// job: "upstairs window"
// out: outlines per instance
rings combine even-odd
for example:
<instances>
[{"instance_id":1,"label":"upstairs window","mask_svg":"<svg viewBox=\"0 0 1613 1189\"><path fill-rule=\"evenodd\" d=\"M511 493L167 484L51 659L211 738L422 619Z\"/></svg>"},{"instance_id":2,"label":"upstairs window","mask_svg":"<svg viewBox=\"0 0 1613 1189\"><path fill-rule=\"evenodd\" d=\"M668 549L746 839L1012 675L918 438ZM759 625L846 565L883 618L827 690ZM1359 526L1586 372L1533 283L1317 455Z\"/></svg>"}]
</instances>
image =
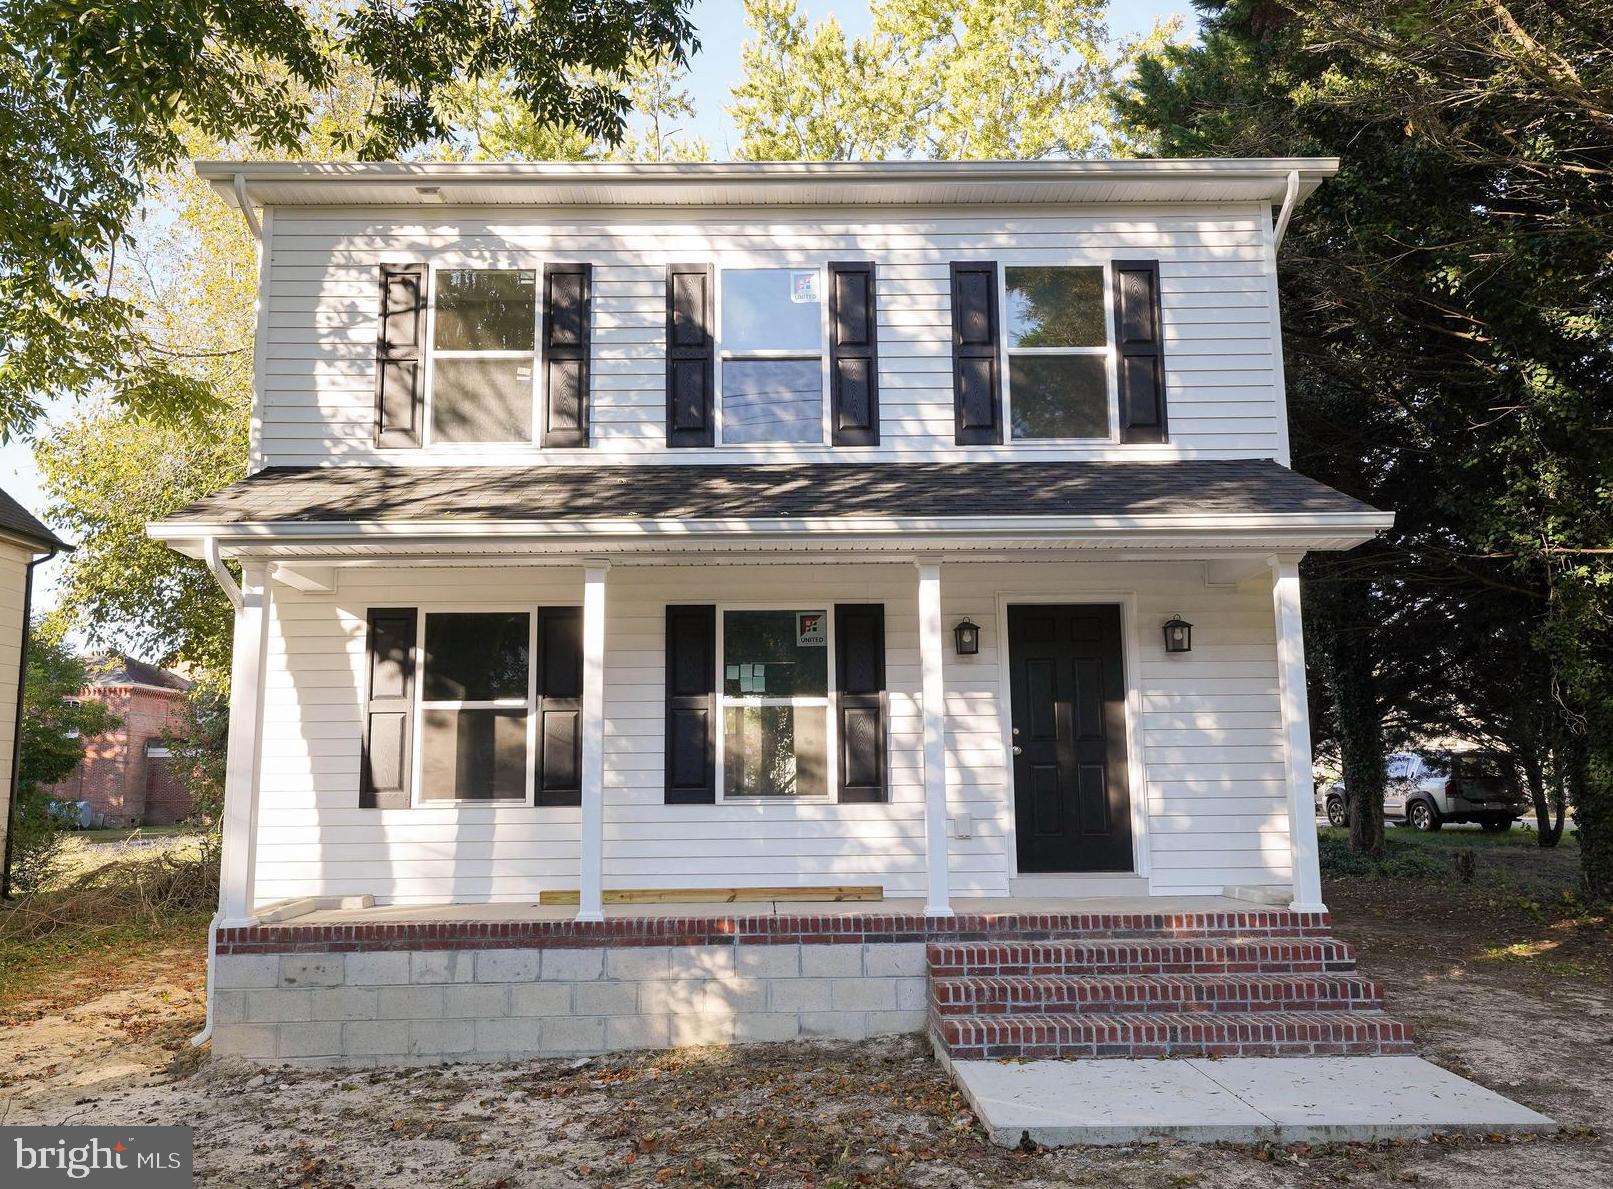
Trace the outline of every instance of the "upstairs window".
<instances>
[{"instance_id":1,"label":"upstairs window","mask_svg":"<svg viewBox=\"0 0 1613 1189\"><path fill-rule=\"evenodd\" d=\"M822 444L824 440L824 339L821 268L724 268L720 275L720 431L722 444Z\"/></svg>"},{"instance_id":2,"label":"upstairs window","mask_svg":"<svg viewBox=\"0 0 1613 1189\"><path fill-rule=\"evenodd\" d=\"M829 758L830 618L825 609L805 610L726 610L722 615L720 708L722 777L720 784L724 798L777 798L826 797L829 791Z\"/></svg>"},{"instance_id":3,"label":"upstairs window","mask_svg":"<svg viewBox=\"0 0 1613 1189\"><path fill-rule=\"evenodd\" d=\"M531 616L523 612L427 613L423 618L419 801L424 802L485 801L525 801L528 797L528 722L533 700L531 665Z\"/></svg>"},{"instance_id":4,"label":"upstairs window","mask_svg":"<svg viewBox=\"0 0 1613 1189\"><path fill-rule=\"evenodd\" d=\"M529 269L436 269L429 411L430 441L440 444L467 443L530 443L533 438L537 367L537 271Z\"/></svg>"},{"instance_id":5,"label":"upstairs window","mask_svg":"<svg viewBox=\"0 0 1613 1189\"><path fill-rule=\"evenodd\" d=\"M1101 266L1009 266L1004 269L1005 339L1011 434L1015 440L1110 438L1109 317L1105 299L1105 269Z\"/></svg>"}]
</instances>

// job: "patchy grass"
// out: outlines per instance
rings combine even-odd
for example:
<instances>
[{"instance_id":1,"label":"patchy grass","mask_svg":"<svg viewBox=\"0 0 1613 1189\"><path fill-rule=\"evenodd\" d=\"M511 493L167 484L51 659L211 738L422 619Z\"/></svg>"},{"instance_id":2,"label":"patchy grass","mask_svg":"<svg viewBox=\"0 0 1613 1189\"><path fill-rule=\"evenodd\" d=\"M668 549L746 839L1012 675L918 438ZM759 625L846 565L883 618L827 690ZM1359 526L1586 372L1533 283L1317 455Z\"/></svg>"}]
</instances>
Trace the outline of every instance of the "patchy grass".
<instances>
[{"instance_id":1,"label":"patchy grass","mask_svg":"<svg viewBox=\"0 0 1613 1189\"><path fill-rule=\"evenodd\" d=\"M1406 827L1390 825L1385 832L1398 843L1422 847L1429 850L1449 852L1467 849L1522 849L1540 852L1536 830L1516 828L1506 833L1487 833L1477 827L1447 826L1439 831L1420 832ZM1580 844L1576 833L1564 832L1556 849L1578 853ZM1348 829L1330 827L1322 832L1348 839Z\"/></svg>"},{"instance_id":2,"label":"patchy grass","mask_svg":"<svg viewBox=\"0 0 1613 1189\"><path fill-rule=\"evenodd\" d=\"M183 825L170 825L76 831L71 836L86 845L97 845L135 840L166 838L192 833L194 828Z\"/></svg>"},{"instance_id":3,"label":"patchy grass","mask_svg":"<svg viewBox=\"0 0 1613 1189\"><path fill-rule=\"evenodd\" d=\"M1557 848L1541 849L1532 831L1493 836L1477 830L1445 830L1432 834L1400 828L1386 830L1384 853L1377 857L1352 854L1348 849L1348 830L1330 827L1319 830L1319 846L1323 875L1336 878L1367 878L1424 882L1535 900L1577 895L1580 879L1578 839L1566 835Z\"/></svg>"},{"instance_id":4,"label":"patchy grass","mask_svg":"<svg viewBox=\"0 0 1613 1189\"><path fill-rule=\"evenodd\" d=\"M120 921L99 926L61 929L39 937L8 936L0 932L0 1026L8 1026L73 1004L98 989L125 984L144 959L164 951L178 952L184 960L205 961L209 912L185 912L155 923L144 921ZM0 931L5 929L5 917L0 915Z\"/></svg>"},{"instance_id":5,"label":"patchy grass","mask_svg":"<svg viewBox=\"0 0 1613 1189\"><path fill-rule=\"evenodd\" d=\"M162 827L154 829L71 831L65 837L60 862L60 873L53 882L59 888L106 865L166 855L176 858L199 858L202 850L202 834L192 827Z\"/></svg>"},{"instance_id":6,"label":"patchy grass","mask_svg":"<svg viewBox=\"0 0 1613 1189\"><path fill-rule=\"evenodd\" d=\"M75 873L67 882L0 906L0 1006L47 991L60 980L117 960L118 955L135 954L174 943L187 944L204 933L217 899L218 878L216 862L208 862L201 853L199 840L192 836L186 840L190 853L170 849L106 862Z\"/></svg>"}]
</instances>

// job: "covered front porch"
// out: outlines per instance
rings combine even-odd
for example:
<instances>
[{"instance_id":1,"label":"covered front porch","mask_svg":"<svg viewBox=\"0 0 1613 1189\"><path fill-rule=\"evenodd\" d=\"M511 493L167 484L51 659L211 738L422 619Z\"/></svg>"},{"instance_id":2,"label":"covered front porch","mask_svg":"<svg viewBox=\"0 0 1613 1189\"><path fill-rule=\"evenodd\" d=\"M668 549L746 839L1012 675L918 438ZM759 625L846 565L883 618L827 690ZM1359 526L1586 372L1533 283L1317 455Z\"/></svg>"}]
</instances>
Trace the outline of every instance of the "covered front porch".
<instances>
[{"instance_id":1,"label":"covered front porch","mask_svg":"<svg viewBox=\"0 0 1613 1189\"><path fill-rule=\"evenodd\" d=\"M290 899L368 896L383 905L528 903L571 892L577 903L544 911L603 921L611 896L703 890L748 900L757 888L871 894L943 917L971 898L1217 895L1232 887L1319 910L1295 554L1247 559L1241 573L1203 560L1139 560L1116 552L1047 550L982 560L968 555L854 556L825 552L710 558L486 559L378 557L314 567L287 559L244 561L237 664L226 837L224 922L248 923L262 905ZM774 701L727 695L757 669L737 651L737 624L822 620L820 684L790 702L796 726L779 776L776 740L735 734L750 706ZM432 635L439 621L497 622L519 619L521 671L533 670L534 690L492 705L433 700ZM378 714L394 709L374 684L376 608L406 610L422 662L398 710L408 724L392 798L365 798ZM462 725L446 762L433 755L432 718L461 708L527 726L507 770L484 796L476 734ZM680 693L677 619L695 610L710 625L702 648L722 679L691 696ZM552 647L538 639L556 609L571 615L580 688L538 689ZM882 635L868 687L849 684L848 610L877 609ZM1076 689L1048 687L1047 726L1037 722L1033 681L1059 682L1058 666L1105 683L1087 708ZM1196 624L1192 651L1167 654L1160 625L1178 614ZM1093 633L1092 655L1056 644L1068 632ZM966 621L979 631L975 652L960 652L954 629ZM1038 768L1022 762L1042 733L1049 739ZM859 758L846 735L862 728L873 738ZM700 733L686 746L686 711Z\"/></svg>"},{"instance_id":2,"label":"covered front porch","mask_svg":"<svg viewBox=\"0 0 1613 1189\"><path fill-rule=\"evenodd\" d=\"M1353 545L1385 518L1270 463L986 465L564 469L265 473L152 531L209 564L237 605L221 925L246 926L272 902L368 896L379 905L530 904L565 891L581 923L607 921L607 893L862 887L942 920L968 898L1217 895L1233 889L1319 911L1297 563L1305 550ZM1190 648L1167 650L1161 626L1179 618L1194 624Z\"/></svg>"}]
</instances>

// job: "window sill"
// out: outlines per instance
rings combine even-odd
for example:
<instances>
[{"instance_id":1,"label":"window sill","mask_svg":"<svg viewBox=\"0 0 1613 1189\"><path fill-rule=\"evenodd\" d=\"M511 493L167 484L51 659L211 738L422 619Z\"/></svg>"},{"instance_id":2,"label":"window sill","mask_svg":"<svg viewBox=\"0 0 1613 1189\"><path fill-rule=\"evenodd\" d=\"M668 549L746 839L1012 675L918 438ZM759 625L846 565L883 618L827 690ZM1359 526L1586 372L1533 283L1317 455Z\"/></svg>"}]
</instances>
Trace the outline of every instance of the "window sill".
<instances>
[{"instance_id":1,"label":"window sill","mask_svg":"<svg viewBox=\"0 0 1613 1189\"><path fill-rule=\"evenodd\" d=\"M422 809L472 807L509 808L554 808L543 806L535 806L528 798L473 799L442 799L420 800L413 803L409 808Z\"/></svg>"}]
</instances>

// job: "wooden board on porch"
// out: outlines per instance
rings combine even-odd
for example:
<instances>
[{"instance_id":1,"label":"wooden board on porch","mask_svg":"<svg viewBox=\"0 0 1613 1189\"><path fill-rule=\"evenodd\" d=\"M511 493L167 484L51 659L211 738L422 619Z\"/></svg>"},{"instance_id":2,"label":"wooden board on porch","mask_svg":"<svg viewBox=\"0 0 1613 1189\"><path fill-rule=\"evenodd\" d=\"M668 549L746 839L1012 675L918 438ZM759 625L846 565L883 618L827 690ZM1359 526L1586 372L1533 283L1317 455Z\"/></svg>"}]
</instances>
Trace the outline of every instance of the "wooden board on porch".
<instances>
[{"instance_id":1,"label":"wooden board on porch","mask_svg":"<svg viewBox=\"0 0 1613 1189\"><path fill-rule=\"evenodd\" d=\"M602 892L605 904L729 903L767 901L816 902L882 901L883 887L876 885L848 885L842 886L766 887L698 888L694 889L613 889ZM579 892L571 890L546 890L539 893L539 906L562 906L579 904Z\"/></svg>"}]
</instances>

